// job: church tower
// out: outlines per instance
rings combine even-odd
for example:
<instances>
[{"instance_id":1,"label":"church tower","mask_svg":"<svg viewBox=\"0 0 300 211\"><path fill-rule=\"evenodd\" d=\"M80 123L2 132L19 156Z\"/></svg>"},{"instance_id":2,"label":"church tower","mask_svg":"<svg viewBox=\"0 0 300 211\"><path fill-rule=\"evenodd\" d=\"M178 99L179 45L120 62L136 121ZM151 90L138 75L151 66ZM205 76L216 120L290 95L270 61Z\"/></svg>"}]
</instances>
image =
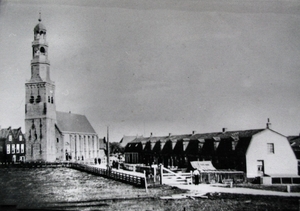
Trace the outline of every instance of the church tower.
<instances>
[{"instance_id":1,"label":"church tower","mask_svg":"<svg viewBox=\"0 0 300 211\"><path fill-rule=\"evenodd\" d=\"M27 145L26 146L26 161L55 161L56 157L55 136L56 110L55 101L55 86L54 82L50 80L50 63L48 59L48 44L46 40L46 28L42 23L41 14L38 20L39 22L34 28L34 39L32 43L31 77L25 84L26 93L25 94L25 129Z\"/></svg>"}]
</instances>

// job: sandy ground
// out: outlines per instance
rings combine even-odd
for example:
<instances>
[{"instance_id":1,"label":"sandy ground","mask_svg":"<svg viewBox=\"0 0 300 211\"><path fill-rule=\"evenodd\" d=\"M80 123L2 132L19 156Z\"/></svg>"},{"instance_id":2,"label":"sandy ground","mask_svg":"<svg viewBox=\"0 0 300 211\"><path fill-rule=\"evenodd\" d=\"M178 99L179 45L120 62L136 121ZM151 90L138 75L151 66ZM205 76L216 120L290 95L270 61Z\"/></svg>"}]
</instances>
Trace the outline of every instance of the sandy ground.
<instances>
[{"instance_id":1,"label":"sandy ground","mask_svg":"<svg viewBox=\"0 0 300 211\"><path fill-rule=\"evenodd\" d=\"M149 187L147 194L144 188L139 188L119 182L67 168L55 169L46 168L48 169L0 169L0 210L89 210L98 210L113 211L117 210L150 211L182 211L203 210L207 211L216 210L216 211L223 210L229 211L236 210L300 210L299 202L300 198L299 193L283 193L285 192L271 194L272 191L268 191L266 196L265 191L249 189L249 193L245 193L246 188L235 188L215 187L208 185L193 185L173 187L167 186ZM169 196L166 200L160 198ZM263 194L258 196L258 192ZM241 191L244 193L237 193Z\"/></svg>"},{"instance_id":2,"label":"sandy ground","mask_svg":"<svg viewBox=\"0 0 300 211\"><path fill-rule=\"evenodd\" d=\"M204 195L208 193L226 193L237 194L258 195L278 196L293 197L300 197L300 193L292 193L276 191L263 190L246 188L237 187L229 188L231 187L226 187L219 185L220 186L215 185L205 184L201 184L197 185L174 185L177 187L181 189L187 190L192 194L200 195Z\"/></svg>"}]
</instances>

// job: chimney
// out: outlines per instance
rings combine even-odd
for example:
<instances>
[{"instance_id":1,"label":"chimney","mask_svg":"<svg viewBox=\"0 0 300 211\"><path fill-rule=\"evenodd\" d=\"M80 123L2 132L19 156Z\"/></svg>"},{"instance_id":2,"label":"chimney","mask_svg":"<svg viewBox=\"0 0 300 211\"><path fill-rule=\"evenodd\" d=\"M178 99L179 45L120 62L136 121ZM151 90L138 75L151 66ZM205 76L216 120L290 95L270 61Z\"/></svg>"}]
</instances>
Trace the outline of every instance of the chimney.
<instances>
[{"instance_id":1,"label":"chimney","mask_svg":"<svg viewBox=\"0 0 300 211\"><path fill-rule=\"evenodd\" d=\"M151 138L153 134L153 133L151 131L150 136Z\"/></svg>"},{"instance_id":2,"label":"chimney","mask_svg":"<svg viewBox=\"0 0 300 211\"><path fill-rule=\"evenodd\" d=\"M194 135L196 131L194 129L192 132L192 135Z\"/></svg>"},{"instance_id":3,"label":"chimney","mask_svg":"<svg viewBox=\"0 0 300 211\"><path fill-rule=\"evenodd\" d=\"M269 117L267 120L266 127L267 129L271 129L271 123Z\"/></svg>"},{"instance_id":4,"label":"chimney","mask_svg":"<svg viewBox=\"0 0 300 211\"><path fill-rule=\"evenodd\" d=\"M173 133L169 133L169 138L172 134Z\"/></svg>"},{"instance_id":5,"label":"chimney","mask_svg":"<svg viewBox=\"0 0 300 211\"><path fill-rule=\"evenodd\" d=\"M222 132L225 133L227 132L227 128L222 128Z\"/></svg>"}]
</instances>

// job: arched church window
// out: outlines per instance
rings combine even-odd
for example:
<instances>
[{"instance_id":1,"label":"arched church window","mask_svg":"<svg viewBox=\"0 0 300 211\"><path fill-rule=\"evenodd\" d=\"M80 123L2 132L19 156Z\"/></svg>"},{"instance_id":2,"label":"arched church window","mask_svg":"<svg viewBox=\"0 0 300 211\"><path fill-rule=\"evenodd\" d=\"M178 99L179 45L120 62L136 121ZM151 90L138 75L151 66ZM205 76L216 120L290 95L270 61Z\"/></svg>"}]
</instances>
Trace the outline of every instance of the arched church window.
<instances>
[{"instance_id":1,"label":"arched church window","mask_svg":"<svg viewBox=\"0 0 300 211\"><path fill-rule=\"evenodd\" d=\"M29 101L30 103L34 103L34 96L31 96Z\"/></svg>"},{"instance_id":2,"label":"arched church window","mask_svg":"<svg viewBox=\"0 0 300 211\"><path fill-rule=\"evenodd\" d=\"M41 96L39 94L36 99L36 103L40 103L41 101Z\"/></svg>"}]
</instances>

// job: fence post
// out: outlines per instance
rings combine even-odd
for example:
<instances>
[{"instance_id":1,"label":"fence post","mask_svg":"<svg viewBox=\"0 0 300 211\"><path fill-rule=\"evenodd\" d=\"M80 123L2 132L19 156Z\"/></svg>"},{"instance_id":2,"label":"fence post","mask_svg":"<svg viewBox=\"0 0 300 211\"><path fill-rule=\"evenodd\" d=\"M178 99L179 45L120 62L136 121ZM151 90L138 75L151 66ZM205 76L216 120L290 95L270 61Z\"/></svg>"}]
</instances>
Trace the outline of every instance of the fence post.
<instances>
[{"instance_id":1,"label":"fence post","mask_svg":"<svg viewBox=\"0 0 300 211\"><path fill-rule=\"evenodd\" d=\"M155 185L156 182L156 168L157 167L153 166L153 171L154 175L153 176L153 181Z\"/></svg>"},{"instance_id":2,"label":"fence post","mask_svg":"<svg viewBox=\"0 0 300 211\"><path fill-rule=\"evenodd\" d=\"M160 164L160 183L162 186L163 182L163 166L164 165Z\"/></svg>"},{"instance_id":3,"label":"fence post","mask_svg":"<svg viewBox=\"0 0 300 211\"><path fill-rule=\"evenodd\" d=\"M147 194L148 192L147 185L147 181L146 172L144 169L144 177L145 183L144 181L145 184L145 188Z\"/></svg>"}]
</instances>

